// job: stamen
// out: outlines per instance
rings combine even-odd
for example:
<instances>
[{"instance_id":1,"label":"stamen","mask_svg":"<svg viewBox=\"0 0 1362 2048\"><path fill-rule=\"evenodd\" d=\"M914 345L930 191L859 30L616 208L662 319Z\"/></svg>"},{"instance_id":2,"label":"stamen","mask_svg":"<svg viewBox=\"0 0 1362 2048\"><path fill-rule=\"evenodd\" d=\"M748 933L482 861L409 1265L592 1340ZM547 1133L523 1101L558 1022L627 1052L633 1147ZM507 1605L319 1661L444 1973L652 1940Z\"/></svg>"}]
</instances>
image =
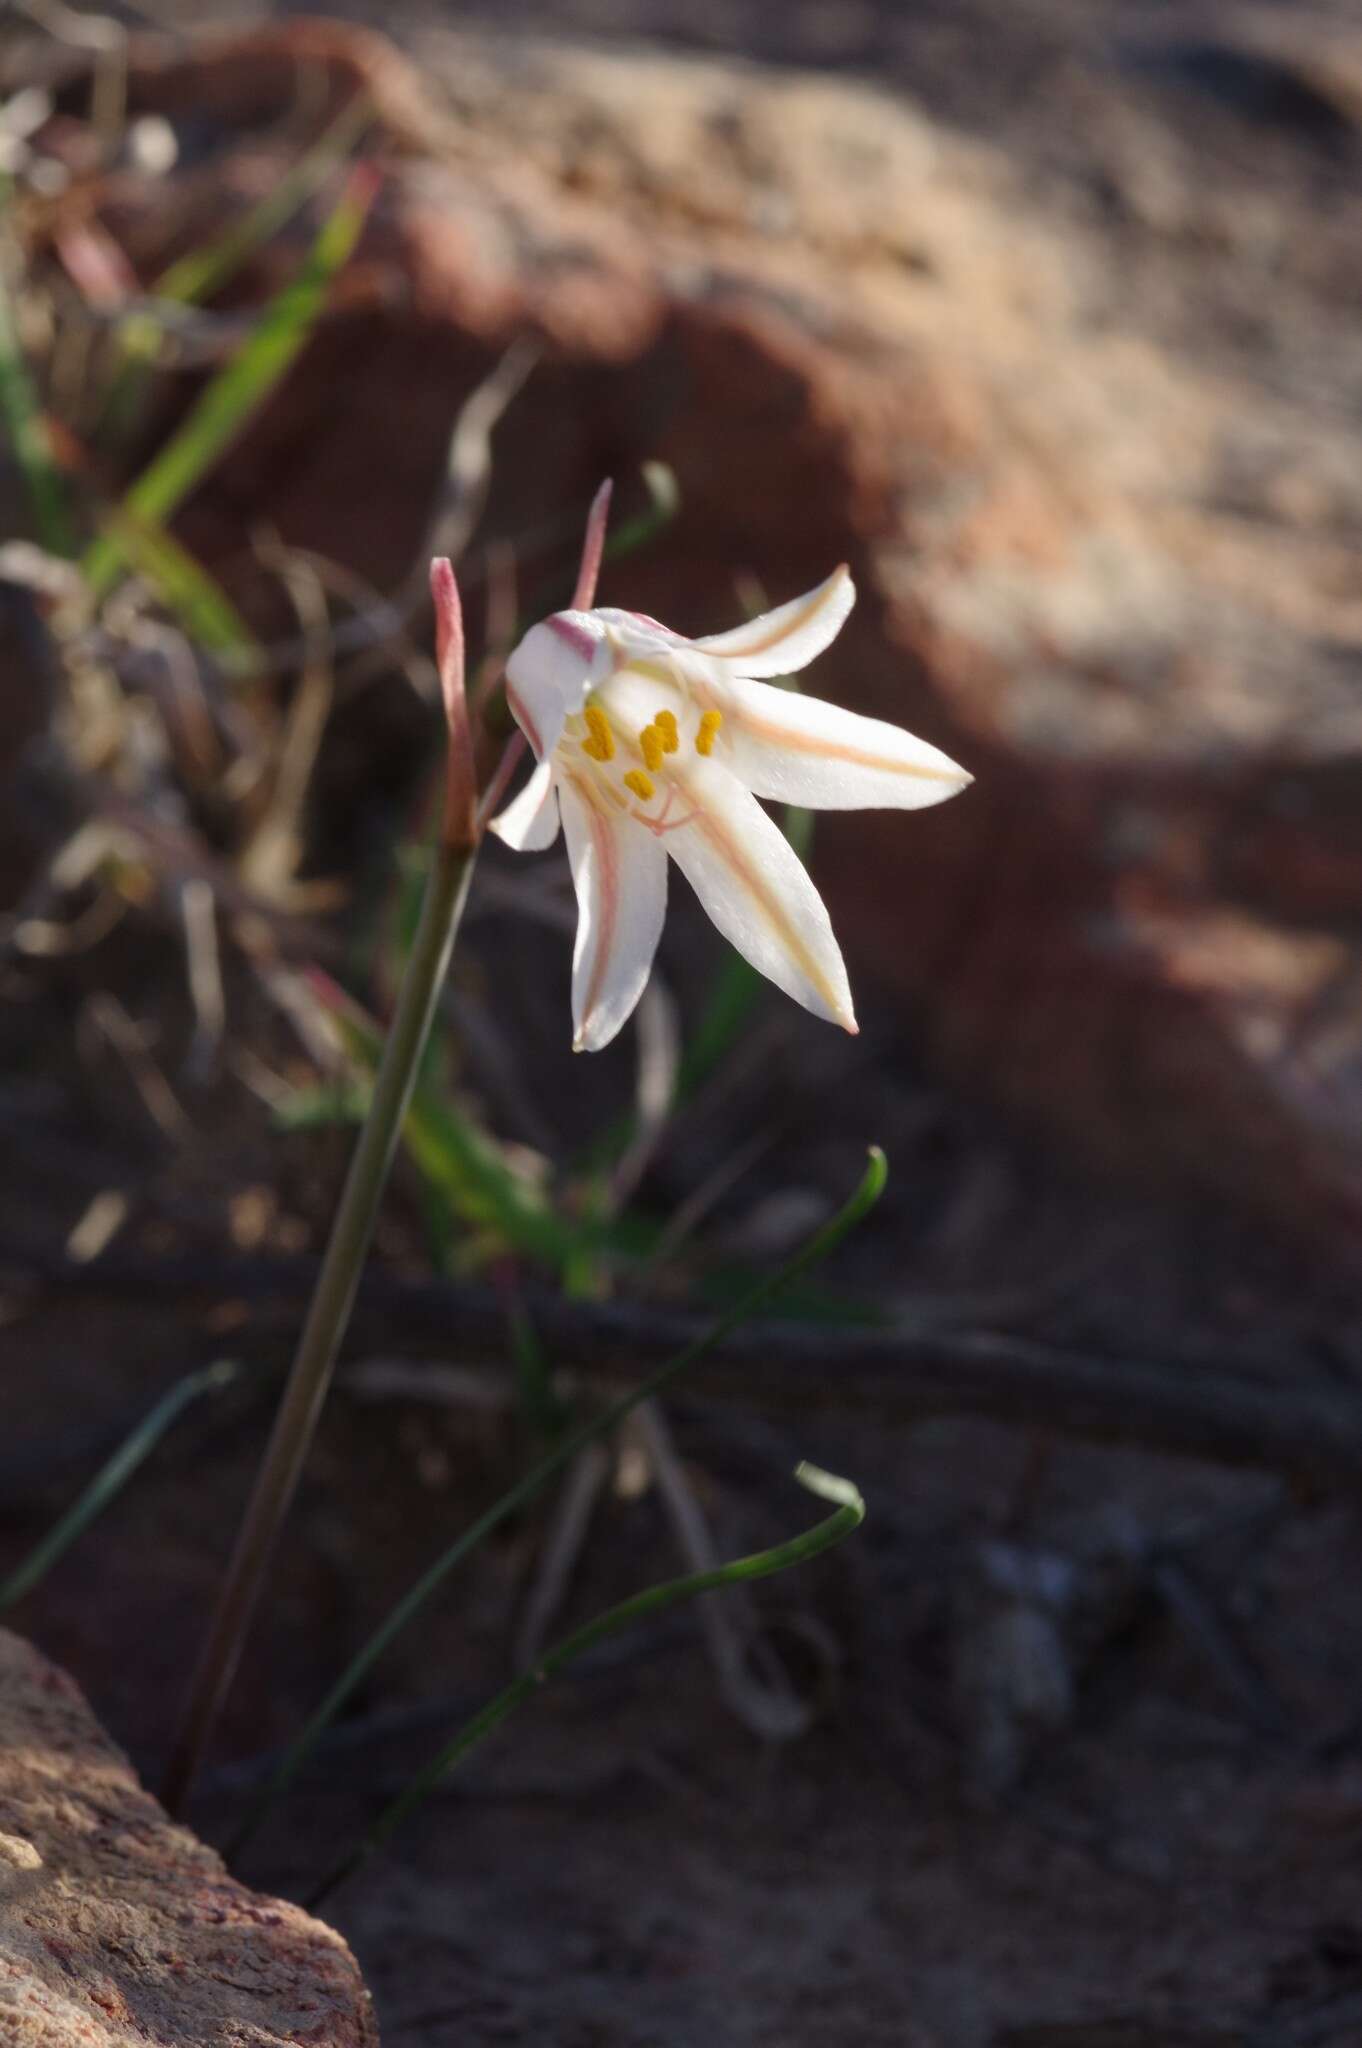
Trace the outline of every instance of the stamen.
<instances>
[{"instance_id":1,"label":"stamen","mask_svg":"<svg viewBox=\"0 0 1362 2048\"><path fill-rule=\"evenodd\" d=\"M660 735L663 752L669 754L676 752L680 744L676 716L670 709L661 709L655 715L653 723Z\"/></svg>"},{"instance_id":2,"label":"stamen","mask_svg":"<svg viewBox=\"0 0 1362 2048\"><path fill-rule=\"evenodd\" d=\"M701 718L695 741L696 751L703 756L709 756L712 752L716 735L722 724L722 714L717 710L711 709L704 712Z\"/></svg>"},{"instance_id":3,"label":"stamen","mask_svg":"<svg viewBox=\"0 0 1362 2048\"><path fill-rule=\"evenodd\" d=\"M643 771L635 769L626 773L623 778L624 784L643 802L649 802L656 794L655 785Z\"/></svg>"},{"instance_id":4,"label":"stamen","mask_svg":"<svg viewBox=\"0 0 1362 2048\"><path fill-rule=\"evenodd\" d=\"M590 735L582 741L582 749L589 757L600 762L607 762L614 758L616 751L614 736L605 713L598 704L587 704L583 713Z\"/></svg>"},{"instance_id":5,"label":"stamen","mask_svg":"<svg viewBox=\"0 0 1362 2048\"><path fill-rule=\"evenodd\" d=\"M655 723L642 728L639 737L639 742L648 770L655 773L660 769L665 748L664 736Z\"/></svg>"}]
</instances>

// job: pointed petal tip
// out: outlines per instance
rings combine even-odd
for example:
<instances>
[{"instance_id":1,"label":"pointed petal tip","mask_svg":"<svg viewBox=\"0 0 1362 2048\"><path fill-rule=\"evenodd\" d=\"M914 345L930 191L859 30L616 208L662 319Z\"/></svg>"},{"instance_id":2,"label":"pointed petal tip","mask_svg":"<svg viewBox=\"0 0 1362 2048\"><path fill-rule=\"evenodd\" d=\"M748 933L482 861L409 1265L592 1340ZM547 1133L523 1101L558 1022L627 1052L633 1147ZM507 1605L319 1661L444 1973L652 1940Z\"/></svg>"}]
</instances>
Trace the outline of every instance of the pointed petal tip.
<instances>
[{"instance_id":1,"label":"pointed petal tip","mask_svg":"<svg viewBox=\"0 0 1362 2048\"><path fill-rule=\"evenodd\" d=\"M577 1053L592 1053L601 1051L617 1034L619 1026L602 1032L598 1012L593 1012L576 1027L572 1043L572 1052Z\"/></svg>"},{"instance_id":2,"label":"pointed petal tip","mask_svg":"<svg viewBox=\"0 0 1362 2048\"><path fill-rule=\"evenodd\" d=\"M457 581L451 560L447 557L435 557L431 560L429 574L429 585L432 597L438 611L459 611L459 597Z\"/></svg>"},{"instance_id":3,"label":"pointed petal tip","mask_svg":"<svg viewBox=\"0 0 1362 2048\"><path fill-rule=\"evenodd\" d=\"M589 610L594 603L604 551L610 505L613 492L613 479L606 477L599 486L589 508L572 608L579 610Z\"/></svg>"},{"instance_id":4,"label":"pointed petal tip","mask_svg":"<svg viewBox=\"0 0 1362 2048\"><path fill-rule=\"evenodd\" d=\"M812 589L730 631L702 637L688 644L694 649L731 665L736 674L758 679L793 673L806 667L836 639L854 604L857 592L847 563L843 562Z\"/></svg>"},{"instance_id":5,"label":"pointed petal tip","mask_svg":"<svg viewBox=\"0 0 1362 2048\"><path fill-rule=\"evenodd\" d=\"M435 613L437 661L447 707L455 696L461 695L464 681L464 637L460 593L452 564L448 557L436 557L430 562L429 585Z\"/></svg>"},{"instance_id":6,"label":"pointed petal tip","mask_svg":"<svg viewBox=\"0 0 1362 2048\"><path fill-rule=\"evenodd\" d=\"M476 771L465 685L465 643L460 596L454 569L448 557L435 557L430 564L430 590L435 616L436 657L445 711L447 731L446 795L442 830L446 845L471 848L476 839Z\"/></svg>"}]
</instances>

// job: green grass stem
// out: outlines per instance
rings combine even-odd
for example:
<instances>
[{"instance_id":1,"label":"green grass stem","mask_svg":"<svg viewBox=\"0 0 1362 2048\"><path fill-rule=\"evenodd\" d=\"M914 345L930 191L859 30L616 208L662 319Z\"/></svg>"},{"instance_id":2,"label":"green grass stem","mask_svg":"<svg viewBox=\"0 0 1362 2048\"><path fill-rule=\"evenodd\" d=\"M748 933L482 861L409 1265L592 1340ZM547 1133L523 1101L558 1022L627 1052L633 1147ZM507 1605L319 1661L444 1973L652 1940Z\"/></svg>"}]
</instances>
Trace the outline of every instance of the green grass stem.
<instances>
[{"instance_id":1,"label":"green grass stem","mask_svg":"<svg viewBox=\"0 0 1362 2048\"><path fill-rule=\"evenodd\" d=\"M94 1476L68 1510L18 1567L0 1582L0 1611L7 1609L33 1590L112 1502L184 1410L205 1395L221 1391L238 1377L239 1367L230 1361L219 1361L182 1379L162 1397Z\"/></svg>"},{"instance_id":2,"label":"green grass stem","mask_svg":"<svg viewBox=\"0 0 1362 2048\"><path fill-rule=\"evenodd\" d=\"M793 1476L810 1492L834 1504L834 1512L806 1532L786 1542L708 1570L662 1582L614 1606L555 1645L457 1731L386 1808L353 1850L330 1872L306 1902L312 1910L386 1844L399 1827L467 1756L529 1699L540 1694L549 1681L598 1644L681 1603L736 1585L772 1576L801 1565L846 1539L865 1519L864 1501L851 1483L803 1462Z\"/></svg>"},{"instance_id":3,"label":"green grass stem","mask_svg":"<svg viewBox=\"0 0 1362 2048\"><path fill-rule=\"evenodd\" d=\"M264 309L238 352L206 386L181 425L130 488L119 509L121 518L145 529L165 525L273 393L302 350L324 306L332 282L354 249L373 197L373 180L356 172L323 225L299 273ZM94 598L103 597L114 583L127 554L116 523L88 549L81 566Z\"/></svg>"},{"instance_id":4,"label":"green grass stem","mask_svg":"<svg viewBox=\"0 0 1362 2048\"><path fill-rule=\"evenodd\" d=\"M0 421L24 479L39 543L50 553L69 559L75 555L75 541L67 507L65 483L53 455L49 433L20 344L8 290L0 275Z\"/></svg>"},{"instance_id":5,"label":"green grass stem","mask_svg":"<svg viewBox=\"0 0 1362 2048\"><path fill-rule=\"evenodd\" d=\"M179 1811L190 1794L249 1629L281 1527L293 1497L330 1382L374 1230L376 1218L460 924L474 862L473 848L442 843L433 861L419 925L407 965L367 1117L355 1149L300 1342L232 1558L207 1635L167 1780L166 1805Z\"/></svg>"},{"instance_id":6,"label":"green grass stem","mask_svg":"<svg viewBox=\"0 0 1362 2048\"><path fill-rule=\"evenodd\" d=\"M786 1286L827 1257L872 1208L884 1188L888 1167L882 1150L872 1147L861 1182L845 1205L779 1271L753 1286L734 1307L718 1318L709 1329L597 1415L561 1437L551 1450L446 1549L407 1592L345 1670L290 1747L247 1814L230 1847L235 1854L308 1761L316 1743L391 1644L416 1617L452 1570L500 1525L527 1504L588 1445L610 1434L639 1404L662 1391L740 1325L768 1306Z\"/></svg>"}]
</instances>

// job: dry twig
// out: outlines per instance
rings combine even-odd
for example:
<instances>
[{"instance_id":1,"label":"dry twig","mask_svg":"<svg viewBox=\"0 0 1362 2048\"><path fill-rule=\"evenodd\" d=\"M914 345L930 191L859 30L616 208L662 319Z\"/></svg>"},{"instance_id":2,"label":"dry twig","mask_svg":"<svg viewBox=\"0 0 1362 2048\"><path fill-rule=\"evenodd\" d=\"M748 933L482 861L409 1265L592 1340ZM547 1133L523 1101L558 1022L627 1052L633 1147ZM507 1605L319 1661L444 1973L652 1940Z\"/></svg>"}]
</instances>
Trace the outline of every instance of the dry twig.
<instances>
[{"instance_id":1,"label":"dry twig","mask_svg":"<svg viewBox=\"0 0 1362 2048\"><path fill-rule=\"evenodd\" d=\"M1362 1398L1315 1379L1302 1361L1283 1358L1281 1384L1270 1384L1200 1358L1197 1367L1062 1349L1000 1332L923 1330L906 1323L867 1327L762 1321L733 1332L692 1373L688 1391L779 1411L862 1412L905 1425L943 1416L975 1416L1003 1424L1226 1465L1291 1473L1315 1483L1355 1487L1362 1472ZM185 1305L231 1297L253 1305L257 1342L286 1341L313 1278L312 1262L192 1257L149 1258L118 1250L74 1272L55 1247L15 1242L0 1242L0 1270L31 1283L42 1278L87 1298L142 1303L149 1291ZM615 1386L684 1346L706 1325L694 1315L625 1301L589 1302L526 1290L525 1302L544 1345L561 1368ZM445 1356L450 1328L459 1328L469 1364L480 1355L500 1371L505 1339L504 1305L491 1288L371 1273L360 1291L351 1341L362 1347L391 1346L398 1333L407 1355Z\"/></svg>"}]
</instances>

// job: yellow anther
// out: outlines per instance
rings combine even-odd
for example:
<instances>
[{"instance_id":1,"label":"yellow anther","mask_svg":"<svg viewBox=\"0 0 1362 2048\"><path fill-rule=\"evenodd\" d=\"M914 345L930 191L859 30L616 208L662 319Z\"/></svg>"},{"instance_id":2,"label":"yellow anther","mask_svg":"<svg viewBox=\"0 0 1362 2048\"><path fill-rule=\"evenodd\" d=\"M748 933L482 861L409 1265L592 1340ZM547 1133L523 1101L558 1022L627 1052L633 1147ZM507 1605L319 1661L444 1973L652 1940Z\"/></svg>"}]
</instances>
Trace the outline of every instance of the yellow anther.
<instances>
[{"instance_id":1,"label":"yellow anther","mask_svg":"<svg viewBox=\"0 0 1362 2048\"><path fill-rule=\"evenodd\" d=\"M643 771L635 769L626 773L623 778L624 784L643 802L649 802L655 795L655 785Z\"/></svg>"},{"instance_id":2,"label":"yellow anther","mask_svg":"<svg viewBox=\"0 0 1362 2048\"><path fill-rule=\"evenodd\" d=\"M675 714L666 708L655 713L653 724L660 735L663 752L669 754L676 752L679 744L679 736Z\"/></svg>"},{"instance_id":3,"label":"yellow anther","mask_svg":"<svg viewBox=\"0 0 1362 2048\"><path fill-rule=\"evenodd\" d=\"M591 758L604 763L614 758L616 751L614 737L606 715L599 705L590 704L585 707L584 718L589 730L589 737L582 742L583 751Z\"/></svg>"},{"instance_id":4,"label":"yellow anther","mask_svg":"<svg viewBox=\"0 0 1362 2048\"><path fill-rule=\"evenodd\" d=\"M642 729L639 735L639 742L648 770L655 773L660 769L665 747L663 734L655 724L650 724Z\"/></svg>"},{"instance_id":5,"label":"yellow anther","mask_svg":"<svg viewBox=\"0 0 1362 2048\"><path fill-rule=\"evenodd\" d=\"M703 713L696 736L695 743L697 752L703 756L709 756L712 752L716 735L722 723L722 714L717 710L712 709Z\"/></svg>"}]
</instances>

